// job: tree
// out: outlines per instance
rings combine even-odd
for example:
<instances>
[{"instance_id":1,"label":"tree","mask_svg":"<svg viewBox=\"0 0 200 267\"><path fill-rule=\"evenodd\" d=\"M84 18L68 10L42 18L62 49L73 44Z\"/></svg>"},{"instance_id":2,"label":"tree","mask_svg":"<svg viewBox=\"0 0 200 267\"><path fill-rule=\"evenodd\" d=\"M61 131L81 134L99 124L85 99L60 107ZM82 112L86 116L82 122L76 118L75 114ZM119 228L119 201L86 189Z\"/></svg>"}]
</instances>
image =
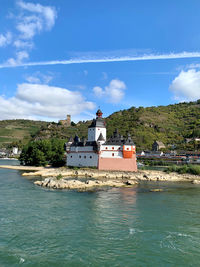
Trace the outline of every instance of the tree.
<instances>
[{"instance_id":1,"label":"tree","mask_svg":"<svg viewBox=\"0 0 200 267\"><path fill-rule=\"evenodd\" d=\"M71 122L71 126L76 126L76 125L72 120Z\"/></svg>"},{"instance_id":2,"label":"tree","mask_svg":"<svg viewBox=\"0 0 200 267\"><path fill-rule=\"evenodd\" d=\"M65 165L64 154L64 142L63 140L55 139L52 139L48 140L41 140L29 142L26 146L23 147L22 152L19 159L20 160L20 164L24 165L37 166L44 166L48 164L49 162L52 166L57 167L63 166Z\"/></svg>"},{"instance_id":3,"label":"tree","mask_svg":"<svg viewBox=\"0 0 200 267\"><path fill-rule=\"evenodd\" d=\"M56 139L52 139L51 143L52 147L51 155L50 164L55 167L59 167L65 165L64 154L64 141L62 140Z\"/></svg>"}]
</instances>

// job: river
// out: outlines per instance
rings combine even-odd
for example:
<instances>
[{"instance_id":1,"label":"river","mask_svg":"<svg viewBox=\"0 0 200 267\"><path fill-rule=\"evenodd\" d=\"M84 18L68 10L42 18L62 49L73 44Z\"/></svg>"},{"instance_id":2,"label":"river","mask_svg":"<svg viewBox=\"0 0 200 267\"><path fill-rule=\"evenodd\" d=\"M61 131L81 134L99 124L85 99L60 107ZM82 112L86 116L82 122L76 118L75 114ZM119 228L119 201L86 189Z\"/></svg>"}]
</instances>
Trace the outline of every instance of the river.
<instances>
[{"instance_id":1,"label":"river","mask_svg":"<svg viewBox=\"0 0 200 267\"><path fill-rule=\"evenodd\" d=\"M113 188L102 191L92 192L83 192L51 190L34 185L32 179L22 177L20 171L0 169L0 266L42 266L58 267L67 266L113 266L154 266L199 266L200 258L200 186L183 183L145 183L134 188ZM18 161L7 160L0 160L0 164L18 165ZM149 192L153 188L163 188L164 192Z\"/></svg>"}]
</instances>

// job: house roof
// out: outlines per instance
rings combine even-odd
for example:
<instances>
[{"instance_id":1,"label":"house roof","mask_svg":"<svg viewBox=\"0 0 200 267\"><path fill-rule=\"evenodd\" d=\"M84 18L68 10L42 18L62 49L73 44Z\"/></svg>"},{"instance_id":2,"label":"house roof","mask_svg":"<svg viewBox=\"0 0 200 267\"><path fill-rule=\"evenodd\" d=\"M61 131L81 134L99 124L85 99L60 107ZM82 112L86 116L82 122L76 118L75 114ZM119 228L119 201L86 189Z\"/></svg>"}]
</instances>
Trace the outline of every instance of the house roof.
<instances>
[{"instance_id":1,"label":"house roof","mask_svg":"<svg viewBox=\"0 0 200 267\"><path fill-rule=\"evenodd\" d=\"M160 146L166 146L162 143L164 142L158 141L153 142Z\"/></svg>"}]
</instances>

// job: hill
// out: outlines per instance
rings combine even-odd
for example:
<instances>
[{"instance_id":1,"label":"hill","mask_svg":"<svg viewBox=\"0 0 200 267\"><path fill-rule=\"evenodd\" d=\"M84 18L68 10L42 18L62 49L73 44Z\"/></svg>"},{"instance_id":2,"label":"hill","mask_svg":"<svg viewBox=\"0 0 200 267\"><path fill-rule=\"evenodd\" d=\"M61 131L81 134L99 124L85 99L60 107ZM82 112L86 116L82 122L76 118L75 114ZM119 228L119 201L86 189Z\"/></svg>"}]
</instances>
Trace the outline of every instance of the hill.
<instances>
[{"instance_id":1,"label":"hill","mask_svg":"<svg viewBox=\"0 0 200 267\"><path fill-rule=\"evenodd\" d=\"M105 118L107 126L107 134L109 138L117 127L120 133L126 136L128 131L130 133L138 149L150 149L154 140L162 141L169 149L175 145L177 149L185 149L194 150L194 143L187 144L185 141L186 138L200 137L200 100L187 103L186 102L167 106L149 107L145 108L141 107L137 108L133 107L129 109L116 112ZM81 122L74 124L73 122L71 127L66 127L56 123L35 122L33 121L18 120L14 121L0 121L0 141L5 143L15 139L16 140L25 139L25 141L31 138L31 136L35 139L42 139L55 137L56 138L66 139L77 134L81 137L87 137L87 128L91 121ZM13 128L8 128L10 124ZM4 128L2 128L4 122L5 124ZM6 140L1 138L8 138Z\"/></svg>"},{"instance_id":2,"label":"hill","mask_svg":"<svg viewBox=\"0 0 200 267\"><path fill-rule=\"evenodd\" d=\"M39 121L25 120L4 120L0 121L0 147L5 147L11 144L12 143L19 143L28 142L37 132L41 130L41 127L45 127L49 124L46 122Z\"/></svg>"}]
</instances>

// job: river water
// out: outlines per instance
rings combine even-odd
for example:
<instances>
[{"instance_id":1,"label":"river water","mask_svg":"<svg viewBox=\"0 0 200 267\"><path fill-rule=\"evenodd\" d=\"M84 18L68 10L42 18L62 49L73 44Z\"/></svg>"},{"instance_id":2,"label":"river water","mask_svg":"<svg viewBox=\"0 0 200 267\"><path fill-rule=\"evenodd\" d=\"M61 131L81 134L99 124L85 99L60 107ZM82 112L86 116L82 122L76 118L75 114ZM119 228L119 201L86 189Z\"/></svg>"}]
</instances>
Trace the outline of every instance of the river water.
<instances>
[{"instance_id":1,"label":"river water","mask_svg":"<svg viewBox=\"0 0 200 267\"><path fill-rule=\"evenodd\" d=\"M19 171L0 169L0 266L48 266L53 267L72 266L76 267L83 266L160 266L200 266L200 186L181 183L160 183L144 184L134 188L114 188L91 193L80 193L73 191L48 190L34 185L32 180L22 177ZM0 164L18 164L17 161L0 160ZM163 188L164 192L149 192L153 188Z\"/></svg>"}]
</instances>

